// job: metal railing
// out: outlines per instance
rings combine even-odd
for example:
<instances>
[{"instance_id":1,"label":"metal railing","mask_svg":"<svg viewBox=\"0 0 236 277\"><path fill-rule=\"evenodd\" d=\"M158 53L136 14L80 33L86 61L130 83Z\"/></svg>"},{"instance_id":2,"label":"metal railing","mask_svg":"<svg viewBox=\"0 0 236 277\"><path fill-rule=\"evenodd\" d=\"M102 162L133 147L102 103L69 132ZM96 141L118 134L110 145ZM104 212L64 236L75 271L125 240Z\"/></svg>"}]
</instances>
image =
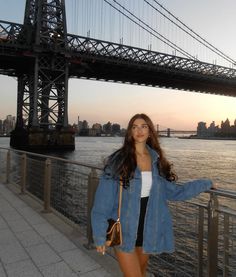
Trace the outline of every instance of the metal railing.
<instances>
[{"instance_id":1,"label":"metal railing","mask_svg":"<svg viewBox=\"0 0 236 277\"><path fill-rule=\"evenodd\" d=\"M176 245L176 249L175 253L155 255L151 256L149 270L155 276L227 276L236 276L236 191L218 190L213 190L209 193L202 194L203 197L198 198L193 201L177 202L172 202L168 204L172 212ZM93 247L90 219L90 214L101 168L85 164L56 157L32 153L4 148L0 148L0 176L2 181L18 185L21 193L25 193L33 195L41 201L44 212L50 212L54 209L64 216L74 222L81 233L87 237L87 247Z\"/></svg>"}]
</instances>

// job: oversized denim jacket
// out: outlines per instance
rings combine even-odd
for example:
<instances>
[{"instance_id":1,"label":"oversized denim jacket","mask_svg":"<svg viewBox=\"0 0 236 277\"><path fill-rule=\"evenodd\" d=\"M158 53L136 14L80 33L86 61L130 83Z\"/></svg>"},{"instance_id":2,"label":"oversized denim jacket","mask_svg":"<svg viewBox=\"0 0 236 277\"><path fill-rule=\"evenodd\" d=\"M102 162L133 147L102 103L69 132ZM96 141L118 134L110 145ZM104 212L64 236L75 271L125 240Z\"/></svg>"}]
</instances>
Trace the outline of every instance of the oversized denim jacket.
<instances>
[{"instance_id":1,"label":"oversized denim jacket","mask_svg":"<svg viewBox=\"0 0 236 277\"><path fill-rule=\"evenodd\" d=\"M143 251L146 253L151 253L174 252L174 240L171 215L169 210L167 201L172 200L179 201L189 199L198 195L198 194L211 188L212 184L211 180L205 179L195 180L179 185L174 182L169 182L159 174L157 166L158 158L158 154L153 150L149 148L152 160L152 185L147 206L144 226L143 241ZM99 246L105 244L107 226L107 219L112 218L117 219L119 180L116 180L104 172L100 179L98 187L95 196L94 204L92 209L91 216L93 236L95 245ZM122 245L118 247L121 251L130 252L134 251L137 234L140 208L141 186L141 172L137 166L134 177L130 182L128 189L123 189L122 196L121 218L123 241Z\"/></svg>"}]
</instances>

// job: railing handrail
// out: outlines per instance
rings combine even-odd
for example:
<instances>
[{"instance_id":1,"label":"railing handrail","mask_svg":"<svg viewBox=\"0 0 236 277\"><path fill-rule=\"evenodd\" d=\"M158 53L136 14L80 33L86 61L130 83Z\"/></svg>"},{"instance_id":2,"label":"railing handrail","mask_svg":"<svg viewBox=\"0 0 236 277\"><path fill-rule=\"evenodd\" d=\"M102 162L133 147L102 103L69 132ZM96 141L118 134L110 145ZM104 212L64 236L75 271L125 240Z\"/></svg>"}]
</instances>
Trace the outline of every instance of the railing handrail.
<instances>
[{"instance_id":1,"label":"railing handrail","mask_svg":"<svg viewBox=\"0 0 236 277\"><path fill-rule=\"evenodd\" d=\"M226 197L234 199L236 199L236 191L231 190L227 190L219 188L215 189L211 189L211 192L214 193L218 196Z\"/></svg>"},{"instance_id":2,"label":"railing handrail","mask_svg":"<svg viewBox=\"0 0 236 277\"><path fill-rule=\"evenodd\" d=\"M236 216L236 211L235 211L229 207L225 207L219 206L216 211L220 213L224 213L229 215ZM194 205L200 208L207 209L207 204L205 204L199 203L195 201L188 200L186 201L185 202L191 205ZM211 192L214 193L213 190L208 191L210 192L205 192L206 193L211 193Z\"/></svg>"}]
</instances>

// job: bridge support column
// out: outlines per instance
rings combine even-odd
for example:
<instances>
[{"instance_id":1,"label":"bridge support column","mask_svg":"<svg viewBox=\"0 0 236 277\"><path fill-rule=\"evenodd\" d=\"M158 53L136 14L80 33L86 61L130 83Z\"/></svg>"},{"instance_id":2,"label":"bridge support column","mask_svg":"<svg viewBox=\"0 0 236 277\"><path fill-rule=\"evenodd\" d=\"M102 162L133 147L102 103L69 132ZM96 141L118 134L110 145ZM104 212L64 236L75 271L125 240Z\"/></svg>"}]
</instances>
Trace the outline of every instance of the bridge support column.
<instances>
[{"instance_id":1,"label":"bridge support column","mask_svg":"<svg viewBox=\"0 0 236 277\"><path fill-rule=\"evenodd\" d=\"M27 0L26 5L24 23L24 35L27 41L30 45L30 61L28 67L18 79L17 122L16 129L12 132L10 144L14 147L20 149L26 149L39 150L43 149L52 150L56 149L61 150L74 150L75 146L74 139L74 131L68 124L68 95L69 61L67 51L67 42L66 37L67 33L65 9L65 0Z\"/></svg>"},{"instance_id":2,"label":"bridge support column","mask_svg":"<svg viewBox=\"0 0 236 277\"><path fill-rule=\"evenodd\" d=\"M17 115L17 122L15 130L12 132L11 137L10 144L13 148L28 150L74 150L75 146L74 139L75 136L74 131L68 124L68 109L67 105L68 91L68 63L66 58L55 55L52 57L48 57L48 55L40 55L35 60L35 64L32 68L33 74L28 75L26 74L19 76L18 81Z\"/></svg>"},{"instance_id":3,"label":"bridge support column","mask_svg":"<svg viewBox=\"0 0 236 277\"><path fill-rule=\"evenodd\" d=\"M167 137L170 137L170 132L171 134L170 129L171 128L168 128L167 131Z\"/></svg>"}]
</instances>

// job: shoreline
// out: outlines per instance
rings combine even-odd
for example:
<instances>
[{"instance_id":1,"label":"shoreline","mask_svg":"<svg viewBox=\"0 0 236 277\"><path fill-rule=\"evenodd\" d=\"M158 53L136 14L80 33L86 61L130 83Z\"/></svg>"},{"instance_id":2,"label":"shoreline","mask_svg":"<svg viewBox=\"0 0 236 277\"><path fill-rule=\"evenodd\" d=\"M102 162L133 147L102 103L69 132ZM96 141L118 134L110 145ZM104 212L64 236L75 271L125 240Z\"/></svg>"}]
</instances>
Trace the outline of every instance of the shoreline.
<instances>
[{"instance_id":1,"label":"shoreline","mask_svg":"<svg viewBox=\"0 0 236 277\"><path fill-rule=\"evenodd\" d=\"M186 137L188 136L184 137L185 136L181 137L177 137L180 139L195 139L210 140L236 140L236 137L204 137L190 136Z\"/></svg>"}]
</instances>

